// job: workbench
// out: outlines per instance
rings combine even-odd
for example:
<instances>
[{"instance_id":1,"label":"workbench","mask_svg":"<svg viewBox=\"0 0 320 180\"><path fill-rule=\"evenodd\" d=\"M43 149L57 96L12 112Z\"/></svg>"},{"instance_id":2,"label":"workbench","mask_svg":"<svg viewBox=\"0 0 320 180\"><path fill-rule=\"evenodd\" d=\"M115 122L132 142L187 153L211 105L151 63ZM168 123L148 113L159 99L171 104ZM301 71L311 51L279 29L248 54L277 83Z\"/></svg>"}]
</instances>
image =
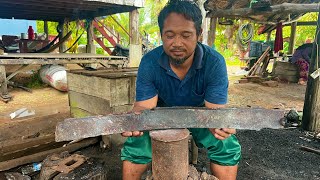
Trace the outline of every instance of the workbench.
<instances>
[{"instance_id":1,"label":"workbench","mask_svg":"<svg viewBox=\"0 0 320 180\"><path fill-rule=\"evenodd\" d=\"M8 81L21 71L26 67L30 65L35 65L58 64L85 64L98 63L105 67L126 67L128 64L128 58L119 56L109 56L93 54L88 53L76 54L69 54L65 53L61 54L39 53L12 53L8 54L0 55L0 99L6 102L10 101L13 98L9 94L7 89ZM20 67L14 72L8 76L6 76L6 65L20 65Z\"/></svg>"}]
</instances>

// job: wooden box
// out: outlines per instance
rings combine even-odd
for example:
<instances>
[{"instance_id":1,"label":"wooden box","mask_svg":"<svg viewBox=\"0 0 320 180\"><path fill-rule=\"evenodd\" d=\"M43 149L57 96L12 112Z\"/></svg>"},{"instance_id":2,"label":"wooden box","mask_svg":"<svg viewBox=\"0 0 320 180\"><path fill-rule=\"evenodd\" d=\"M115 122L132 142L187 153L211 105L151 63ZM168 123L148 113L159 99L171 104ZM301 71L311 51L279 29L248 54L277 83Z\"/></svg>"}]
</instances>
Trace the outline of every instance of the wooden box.
<instances>
[{"instance_id":1,"label":"wooden box","mask_svg":"<svg viewBox=\"0 0 320 180\"><path fill-rule=\"evenodd\" d=\"M298 82L299 76L299 71L297 65L293 64L289 62L287 62L277 61L275 65L274 74L277 77L281 80L289 82L294 83Z\"/></svg>"},{"instance_id":2,"label":"wooden box","mask_svg":"<svg viewBox=\"0 0 320 180\"><path fill-rule=\"evenodd\" d=\"M127 112L131 110L135 99L135 85L137 72L137 68L126 68L122 69L105 69L93 71L83 70L72 70L67 72L68 85L69 91L69 103L71 112L71 116L78 118L93 115L104 115L112 113L120 113Z\"/></svg>"}]
</instances>

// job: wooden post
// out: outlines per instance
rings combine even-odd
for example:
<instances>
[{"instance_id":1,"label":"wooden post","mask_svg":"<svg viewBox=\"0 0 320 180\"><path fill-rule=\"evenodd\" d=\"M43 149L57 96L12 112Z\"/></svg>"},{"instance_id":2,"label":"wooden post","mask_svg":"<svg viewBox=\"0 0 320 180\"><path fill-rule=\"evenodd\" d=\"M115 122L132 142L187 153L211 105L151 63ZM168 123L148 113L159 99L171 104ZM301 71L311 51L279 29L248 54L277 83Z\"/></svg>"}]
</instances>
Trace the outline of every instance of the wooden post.
<instances>
[{"instance_id":1,"label":"wooden post","mask_svg":"<svg viewBox=\"0 0 320 180\"><path fill-rule=\"evenodd\" d=\"M214 45L216 37L216 32L217 22L217 18L216 18L212 17L214 18L210 18L210 27L208 35L208 45L212 47Z\"/></svg>"},{"instance_id":2,"label":"wooden post","mask_svg":"<svg viewBox=\"0 0 320 180\"><path fill-rule=\"evenodd\" d=\"M296 32L297 22L293 22L292 24L291 22L291 32L289 45L288 54L293 54L294 50L295 41L296 37Z\"/></svg>"},{"instance_id":3,"label":"wooden post","mask_svg":"<svg viewBox=\"0 0 320 180\"><path fill-rule=\"evenodd\" d=\"M59 29L60 29L62 33L59 34L59 41L62 41L63 38L66 33L65 34L64 27L64 21L60 21L58 27L59 25ZM65 43L62 43L59 47L59 53L62 53L66 50Z\"/></svg>"},{"instance_id":4,"label":"wooden post","mask_svg":"<svg viewBox=\"0 0 320 180\"><path fill-rule=\"evenodd\" d=\"M266 41L269 42L270 42L271 38L271 32L270 30L267 34Z\"/></svg>"},{"instance_id":5,"label":"wooden post","mask_svg":"<svg viewBox=\"0 0 320 180\"><path fill-rule=\"evenodd\" d=\"M142 55L142 45L139 41L139 28L138 30L139 24L139 13L137 9L135 9L129 13L130 21L130 38L129 57L129 61L130 67L137 67L139 66Z\"/></svg>"},{"instance_id":6,"label":"wooden post","mask_svg":"<svg viewBox=\"0 0 320 180\"><path fill-rule=\"evenodd\" d=\"M200 8L202 16L202 27L201 27L203 31L202 34L201 42L204 44L208 44L208 24L206 16L206 9L205 11L204 6L205 0L198 0L198 5Z\"/></svg>"},{"instance_id":7,"label":"wooden post","mask_svg":"<svg viewBox=\"0 0 320 180\"><path fill-rule=\"evenodd\" d=\"M94 40L93 37L94 34L93 29L92 19L87 22L88 23L87 32L87 46L86 51L87 53L91 53L95 54Z\"/></svg>"},{"instance_id":8,"label":"wooden post","mask_svg":"<svg viewBox=\"0 0 320 180\"><path fill-rule=\"evenodd\" d=\"M5 67L4 65L0 65L0 95L3 99L4 98L8 95L7 83L6 74Z\"/></svg>"},{"instance_id":9,"label":"wooden post","mask_svg":"<svg viewBox=\"0 0 320 180\"><path fill-rule=\"evenodd\" d=\"M46 39L44 39L48 41L49 39L49 35L48 31L49 33L48 28L48 21L44 21L44 32L46 35Z\"/></svg>"},{"instance_id":10,"label":"wooden post","mask_svg":"<svg viewBox=\"0 0 320 180\"><path fill-rule=\"evenodd\" d=\"M309 69L309 76L307 86L304 104L302 123L303 130L304 129L310 131L315 131L320 130L320 81L318 76L315 80L310 75L312 73L319 68L320 63L318 59L317 55L320 49L319 46L318 46L314 43L312 55ZM319 28L319 24L317 27L315 42L316 40L318 45L320 42L320 38L318 34L317 33L318 32L320 27ZM318 24L320 23L320 12L318 15Z\"/></svg>"}]
</instances>

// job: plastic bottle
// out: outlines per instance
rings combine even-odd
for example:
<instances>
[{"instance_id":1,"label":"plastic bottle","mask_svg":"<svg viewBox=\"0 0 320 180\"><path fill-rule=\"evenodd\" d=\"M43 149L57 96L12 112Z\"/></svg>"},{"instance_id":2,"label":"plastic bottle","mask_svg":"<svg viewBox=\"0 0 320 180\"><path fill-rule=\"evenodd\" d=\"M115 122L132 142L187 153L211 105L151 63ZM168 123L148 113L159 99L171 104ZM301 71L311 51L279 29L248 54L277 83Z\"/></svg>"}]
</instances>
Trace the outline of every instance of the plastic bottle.
<instances>
[{"instance_id":1,"label":"plastic bottle","mask_svg":"<svg viewBox=\"0 0 320 180\"><path fill-rule=\"evenodd\" d=\"M28 31L28 39L30 40L34 39L34 31L32 27L33 26L29 26Z\"/></svg>"},{"instance_id":2,"label":"plastic bottle","mask_svg":"<svg viewBox=\"0 0 320 180\"><path fill-rule=\"evenodd\" d=\"M23 175L27 175L37 171L40 171L41 169L41 163L34 163L27 165L21 168L21 172Z\"/></svg>"}]
</instances>

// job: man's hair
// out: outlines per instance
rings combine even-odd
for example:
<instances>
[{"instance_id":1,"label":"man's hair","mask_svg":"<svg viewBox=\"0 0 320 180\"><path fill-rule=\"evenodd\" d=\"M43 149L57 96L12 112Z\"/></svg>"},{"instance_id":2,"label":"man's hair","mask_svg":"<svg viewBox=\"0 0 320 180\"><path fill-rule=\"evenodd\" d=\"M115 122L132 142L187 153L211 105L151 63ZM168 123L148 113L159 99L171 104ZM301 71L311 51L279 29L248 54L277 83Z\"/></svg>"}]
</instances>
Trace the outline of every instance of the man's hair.
<instances>
[{"instance_id":1,"label":"man's hair","mask_svg":"<svg viewBox=\"0 0 320 180\"><path fill-rule=\"evenodd\" d=\"M200 9L196 3L189 0L169 0L169 1L161 11L159 14L158 19L158 23L160 30L161 35L162 33L163 27L165 19L167 18L170 13L175 13L183 15L187 20L189 20L193 21L196 29L196 34L199 36L201 32L202 18L201 10Z\"/></svg>"}]
</instances>

